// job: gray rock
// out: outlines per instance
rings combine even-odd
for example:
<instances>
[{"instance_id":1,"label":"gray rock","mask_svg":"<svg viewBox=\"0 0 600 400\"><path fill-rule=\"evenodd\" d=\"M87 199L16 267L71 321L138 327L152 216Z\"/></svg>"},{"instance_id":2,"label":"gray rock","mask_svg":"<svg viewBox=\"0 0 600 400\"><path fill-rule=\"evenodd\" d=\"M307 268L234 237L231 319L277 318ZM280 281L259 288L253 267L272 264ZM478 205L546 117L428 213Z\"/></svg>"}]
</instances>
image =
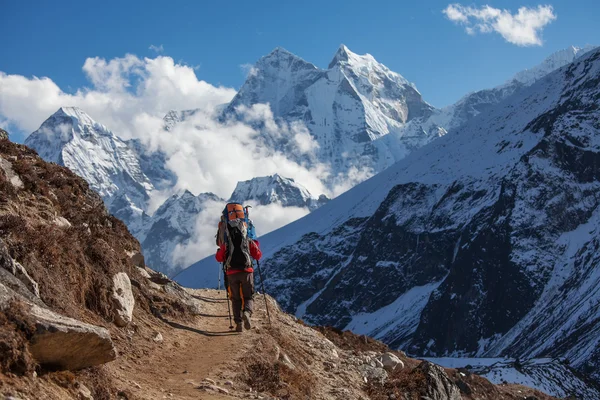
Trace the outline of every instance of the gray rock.
<instances>
[{"instance_id":1,"label":"gray rock","mask_svg":"<svg viewBox=\"0 0 600 400\"><path fill-rule=\"evenodd\" d=\"M56 226L63 228L68 228L72 226L72 225L66 218L59 216L57 216L53 221Z\"/></svg>"},{"instance_id":2,"label":"gray rock","mask_svg":"<svg viewBox=\"0 0 600 400\"><path fill-rule=\"evenodd\" d=\"M153 338L152 340L155 342L160 343L164 342L163 341L163 337L161 333L157 332Z\"/></svg>"},{"instance_id":3,"label":"gray rock","mask_svg":"<svg viewBox=\"0 0 600 400\"><path fill-rule=\"evenodd\" d=\"M0 267L0 280L5 286L24 298L28 301L42 307L47 307L40 298L33 294L26 285L10 272Z\"/></svg>"},{"instance_id":4,"label":"gray rock","mask_svg":"<svg viewBox=\"0 0 600 400\"><path fill-rule=\"evenodd\" d=\"M80 383L79 382L78 395L79 399L84 400L93 400L93 397L91 392L89 388L88 388L84 385Z\"/></svg>"},{"instance_id":5,"label":"gray rock","mask_svg":"<svg viewBox=\"0 0 600 400\"><path fill-rule=\"evenodd\" d=\"M113 280L113 292L112 296L113 302L115 324L120 327L127 326L132 320L133 312L135 301L132 291L130 279L126 273L121 272L114 275Z\"/></svg>"},{"instance_id":6,"label":"gray rock","mask_svg":"<svg viewBox=\"0 0 600 400\"><path fill-rule=\"evenodd\" d=\"M53 311L32 305L30 313L35 323L36 331L30 341L30 350L33 356L40 364L51 365L62 369L75 370L105 363L114 360L116 356L116 352L108 330L54 313Z\"/></svg>"},{"instance_id":7,"label":"gray rock","mask_svg":"<svg viewBox=\"0 0 600 400\"><path fill-rule=\"evenodd\" d=\"M443 368L424 360L416 369L421 371L425 374L427 383L426 390L426 396L432 400L461 400L460 390L450 379Z\"/></svg>"},{"instance_id":8,"label":"gray rock","mask_svg":"<svg viewBox=\"0 0 600 400\"><path fill-rule=\"evenodd\" d=\"M15 300L25 304L26 316L35 327L35 332L31 338L29 348L32 355L40 364L47 365L60 369L75 370L105 363L114 360L116 356L116 352L108 330L70 318L60 315L48 309L32 303L0 282L0 310L6 310Z\"/></svg>"},{"instance_id":9,"label":"gray rock","mask_svg":"<svg viewBox=\"0 0 600 400\"><path fill-rule=\"evenodd\" d=\"M140 267L137 267L137 269L141 276L143 276L145 278L150 279L151 277L151 276L148 271L144 268Z\"/></svg>"},{"instance_id":10,"label":"gray rock","mask_svg":"<svg viewBox=\"0 0 600 400\"><path fill-rule=\"evenodd\" d=\"M0 268L9 272L23 284L21 285L9 285L13 290L17 290L12 286L24 286L30 294L39 299L39 285L28 273L26 269L19 263L13 260L9 255L7 245L0 239ZM14 281L14 280L9 277L5 277L6 281L3 278L3 282ZM19 293L27 297L31 297L21 293ZM18 289L17 292L21 292Z\"/></svg>"},{"instance_id":11,"label":"gray rock","mask_svg":"<svg viewBox=\"0 0 600 400\"><path fill-rule=\"evenodd\" d=\"M4 172L8 180L16 189L21 189L25 186L20 178L14 171L11 163L0 156L0 167Z\"/></svg>"},{"instance_id":12,"label":"gray rock","mask_svg":"<svg viewBox=\"0 0 600 400\"><path fill-rule=\"evenodd\" d=\"M382 368L372 366L368 364L363 364L357 368L365 380L370 381L375 381L381 383L379 384L384 384L388 377L388 373Z\"/></svg>"},{"instance_id":13,"label":"gray rock","mask_svg":"<svg viewBox=\"0 0 600 400\"><path fill-rule=\"evenodd\" d=\"M200 386L199 389L215 391L216 392L224 394L229 394L229 392L228 390L215 385L209 384L204 384Z\"/></svg>"},{"instance_id":14,"label":"gray rock","mask_svg":"<svg viewBox=\"0 0 600 400\"><path fill-rule=\"evenodd\" d=\"M404 367L404 363L394 354L390 352L387 352L382 355L379 360L382 364L382 367L386 369L388 371L393 371L396 367L402 368Z\"/></svg>"},{"instance_id":15,"label":"gray rock","mask_svg":"<svg viewBox=\"0 0 600 400\"><path fill-rule=\"evenodd\" d=\"M9 135L8 132L2 129L0 129L0 140L7 140L9 139Z\"/></svg>"}]
</instances>

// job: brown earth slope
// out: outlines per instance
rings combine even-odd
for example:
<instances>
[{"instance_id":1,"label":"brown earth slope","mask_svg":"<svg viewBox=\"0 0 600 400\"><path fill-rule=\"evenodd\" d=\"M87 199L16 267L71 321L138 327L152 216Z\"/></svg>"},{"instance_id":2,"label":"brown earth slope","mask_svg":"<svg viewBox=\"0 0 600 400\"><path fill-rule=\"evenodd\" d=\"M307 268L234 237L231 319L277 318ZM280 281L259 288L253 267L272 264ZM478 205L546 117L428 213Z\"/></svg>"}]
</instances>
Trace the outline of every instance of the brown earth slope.
<instances>
[{"instance_id":1,"label":"brown earth slope","mask_svg":"<svg viewBox=\"0 0 600 400\"><path fill-rule=\"evenodd\" d=\"M123 223L108 214L101 200L84 181L64 168L42 161L32 150L0 138L0 287L8 297L0 295L0 398L35 399L214 399L245 398L318 399L418 399L422 398L457 399L546 399L550 397L530 389L514 386L495 386L482 378L411 359L371 339L324 328L315 329L280 311L275 302L269 298L272 325L268 323L264 298L258 297L253 330L238 334L230 331L224 292L212 290L186 290L144 266L139 244L129 233ZM38 359L40 340L56 334L56 328L44 328L34 310L47 310L75 320L68 320L71 325L90 324L111 337L115 347L107 353L115 361L75 370L64 369L66 364L42 362ZM127 274L134 305L131 320L121 321L124 306L114 297L129 298L117 285L115 277ZM72 332L60 337L64 347L55 344L55 352L73 353L69 346L78 345L82 352L99 350L88 339L72 341Z\"/></svg>"}]
</instances>

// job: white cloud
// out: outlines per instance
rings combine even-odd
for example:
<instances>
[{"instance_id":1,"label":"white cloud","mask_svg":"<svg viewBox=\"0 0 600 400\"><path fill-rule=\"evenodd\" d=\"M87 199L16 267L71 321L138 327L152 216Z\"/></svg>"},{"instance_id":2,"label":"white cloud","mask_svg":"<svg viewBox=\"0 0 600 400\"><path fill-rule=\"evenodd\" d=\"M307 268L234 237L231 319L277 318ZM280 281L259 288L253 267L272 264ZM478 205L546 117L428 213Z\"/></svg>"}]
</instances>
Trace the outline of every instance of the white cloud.
<instances>
[{"instance_id":1,"label":"white cloud","mask_svg":"<svg viewBox=\"0 0 600 400\"><path fill-rule=\"evenodd\" d=\"M236 93L232 88L216 87L198 79L193 68L175 62L171 57L141 58L131 55L109 60L96 57L85 60L83 70L90 83L73 94L66 93L50 79L7 74L0 72L0 123L13 125L22 131L31 132L39 128L42 122L62 106L76 106L123 138L138 138L152 150L162 149L167 155L167 167L177 175L177 185L169 191L155 192L148 211L153 212L172 192L188 189L193 193L212 192L227 200L239 181L275 174L291 178L303 185L314 195L326 194L331 197L334 193L323 184L330 176L330 166L317 161L315 153L319 146L302 122L289 123L275 119L268 103L237 108L240 119L225 121L215 118L217 107L230 101ZM214 251L214 232L223 204L216 203L198 216L195 234L190 244L178 246L173 259L181 265L187 265ZM303 208L293 209L274 206L256 206L253 213L258 232L263 234L303 216L309 211ZM169 133L164 131L162 117L171 110L200 109L194 115L175 125ZM352 171L349 175L336 177L335 193L346 189L357 179L364 178L365 171Z\"/></svg>"},{"instance_id":2,"label":"white cloud","mask_svg":"<svg viewBox=\"0 0 600 400\"><path fill-rule=\"evenodd\" d=\"M164 48L162 44L158 45L160 46L151 45L149 46L149 50L151 50L159 54L163 53L164 52Z\"/></svg>"},{"instance_id":3,"label":"white cloud","mask_svg":"<svg viewBox=\"0 0 600 400\"><path fill-rule=\"evenodd\" d=\"M250 77L255 76L258 74L259 70L254 65L250 64L246 63L248 64L244 64L240 65L241 70L242 70L246 77Z\"/></svg>"},{"instance_id":4,"label":"white cloud","mask_svg":"<svg viewBox=\"0 0 600 400\"><path fill-rule=\"evenodd\" d=\"M513 14L507 10L501 10L487 5L479 8L471 7L466 7L459 4L450 4L443 11L447 18L458 24L464 25L467 33L471 35L478 33L485 33L498 32L507 42L521 46L527 46L542 45L542 41L540 36L543 28L557 18L551 5L540 5L536 8L520 7L517 13Z\"/></svg>"},{"instance_id":5,"label":"white cloud","mask_svg":"<svg viewBox=\"0 0 600 400\"><path fill-rule=\"evenodd\" d=\"M74 94L65 93L51 79L34 77L30 78L19 75L10 75L0 72L0 115L22 132L31 132L37 129L46 118L63 106L76 106L81 108L97 121L105 125L122 137L126 138L144 136L143 132L136 131L141 118L150 117L160 119L171 109L181 109L200 108L211 111L216 106L230 101L236 93L235 89L214 86L197 78L192 67L176 64L172 58L163 56L142 59L132 55L127 55L122 58L116 58L109 61L96 57L86 59L83 70L92 87L79 88Z\"/></svg>"}]
</instances>

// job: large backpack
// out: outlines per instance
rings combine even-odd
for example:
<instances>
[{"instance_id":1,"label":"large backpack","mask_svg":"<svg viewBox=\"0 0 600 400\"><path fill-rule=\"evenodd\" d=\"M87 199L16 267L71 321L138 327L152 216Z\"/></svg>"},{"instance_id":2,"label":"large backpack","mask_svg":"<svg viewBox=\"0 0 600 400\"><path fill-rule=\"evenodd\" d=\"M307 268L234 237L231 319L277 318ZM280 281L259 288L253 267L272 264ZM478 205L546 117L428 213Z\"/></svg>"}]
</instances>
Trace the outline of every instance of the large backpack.
<instances>
[{"instance_id":1,"label":"large backpack","mask_svg":"<svg viewBox=\"0 0 600 400\"><path fill-rule=\"evenodd\" d=\"M223 267L227 268L242 269L251 266L251 261L249 247L249 239L255 239L255 234L254 227L248 215L248 207L244 207L238 203L228 203L223 210L216 237L216 244L220 246L225 243L227 250L227 257Z\"/></svg>"}]
</instances>

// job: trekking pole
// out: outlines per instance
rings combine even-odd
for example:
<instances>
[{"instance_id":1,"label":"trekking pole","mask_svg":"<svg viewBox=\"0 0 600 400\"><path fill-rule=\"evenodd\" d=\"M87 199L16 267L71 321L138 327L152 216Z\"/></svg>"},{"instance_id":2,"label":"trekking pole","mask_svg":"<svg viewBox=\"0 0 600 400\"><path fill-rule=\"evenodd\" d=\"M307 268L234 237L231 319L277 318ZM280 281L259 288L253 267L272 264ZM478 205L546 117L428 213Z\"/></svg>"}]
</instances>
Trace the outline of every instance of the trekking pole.
<instances>
[{"instance_id":1,"label":"trekking pole","mask_svg":"<svg viewBox=\"0 0 600 400\"><path fill-rule=\"evenodd\" d=\"M272 325L270 316L268 304L264 287L264 282L262 274L262 271L260 267L260 263L257 259L257 264L259 272L260 279L261 281L261 285L263 293L266 309L269 323L270 327Z\"/></svg>"},{"instance_id":2,"label":"trekking pole","mask_svg":"<svg viewBox=\"0 0 600 400\"><path fill-rule=\"evenodd\" d=\"M221 290L221 268L219 268L218 271L218 290Z\"/></svg>"},{"instance_id":3,"label":"trekking pole","mask_svg":"<svg viewBox=\"0 0 600 400\"><path fill-rule=\"evenodd\" d=\"M230 302L229 293L228 282L227 277L225 273L225 271L223 271L224 273L224 287L226 291L227 302L228 308L228 312L230 324L229 329L232 330L233 328L232 318Z\"/></svg>"}]
</instances>

